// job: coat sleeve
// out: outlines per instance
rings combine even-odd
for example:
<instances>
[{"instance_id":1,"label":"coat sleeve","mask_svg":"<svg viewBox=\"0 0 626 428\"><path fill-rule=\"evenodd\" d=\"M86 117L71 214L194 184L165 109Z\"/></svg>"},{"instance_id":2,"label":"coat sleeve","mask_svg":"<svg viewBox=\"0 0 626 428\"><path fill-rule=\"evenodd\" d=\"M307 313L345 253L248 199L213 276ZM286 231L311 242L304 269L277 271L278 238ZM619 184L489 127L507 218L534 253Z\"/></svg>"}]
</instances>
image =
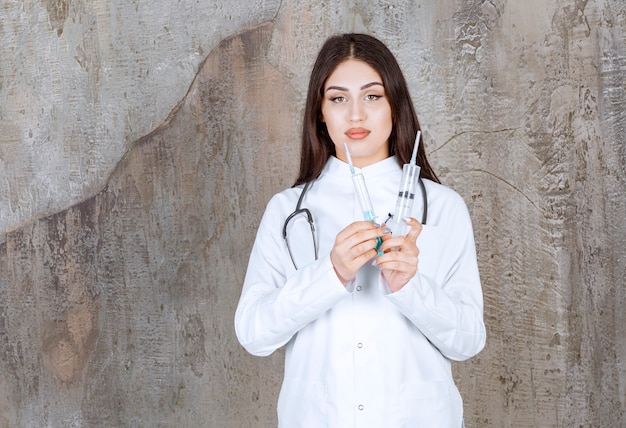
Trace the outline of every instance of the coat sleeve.
<instances>
[{"instance_id":1,"label":"coat sleeve","mask_svg":"<svg viewBox=\"0 0 626 428\"><path fill-rule=\"evenodd\" d=\"M449 215L441 226L446 230L441 258L440 268L436 278L426 276L418 270L418 274L400 290L387 296L398 308L444 356L452 360L463 361L479 353L485 345L486 333L483 317L483 299L476 254L475 244L471 220L466 206L459 196L448 210ZM420 247L420 253L429 249Z\"/></svg>"},{"instance_id":2,"label":"coat sleeve","mask_svg":"<svg viewBox=\"0 0 626 428\"><path fill-rule=\"evenodd\" d=\"M282 227L285 217L275 196L269 203L260 224L250 257L242 291L235 315L235 329L239 342L249 353L259 356L267 356L287 343L298 331L321 315L349 294L338 278L327 254L295 271L282 237Z\"/></svg>"}]
</instances>

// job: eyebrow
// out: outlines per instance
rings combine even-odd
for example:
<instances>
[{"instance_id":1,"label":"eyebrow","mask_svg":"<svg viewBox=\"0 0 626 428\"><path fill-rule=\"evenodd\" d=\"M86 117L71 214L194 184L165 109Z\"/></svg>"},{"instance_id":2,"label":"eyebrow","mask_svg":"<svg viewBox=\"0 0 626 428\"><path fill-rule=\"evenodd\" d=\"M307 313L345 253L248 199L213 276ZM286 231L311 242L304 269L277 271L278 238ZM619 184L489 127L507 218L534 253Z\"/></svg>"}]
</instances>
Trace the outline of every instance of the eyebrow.
<instances>
[{"instance_id":1,"label":"eyebrow","mask_svg":"<svg viewBox=\"0 0 626 428\"><path fill-rule=\"evenodd\" d=\"M361 86L360 90L362 90L378 85L383 87L384 89L384 85L380 82L374 81ZM335 90L344 91L348 91L348 88L337 86L330 86L325 90L328 91L332 89Z\"/></svg>"}]
</instances>

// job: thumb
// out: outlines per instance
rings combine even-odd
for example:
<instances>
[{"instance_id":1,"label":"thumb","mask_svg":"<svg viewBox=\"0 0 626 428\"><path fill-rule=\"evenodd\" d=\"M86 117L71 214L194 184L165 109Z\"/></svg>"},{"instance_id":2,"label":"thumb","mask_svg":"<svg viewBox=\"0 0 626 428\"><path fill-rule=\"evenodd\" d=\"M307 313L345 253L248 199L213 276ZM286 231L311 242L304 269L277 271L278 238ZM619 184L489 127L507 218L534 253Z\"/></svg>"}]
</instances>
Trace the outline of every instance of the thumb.
<instances>
[{"instance_id":1,"label":"thumb","mask_svg":"<svg viewBox=\"0 0 626 428\"><path fill-rule=\"evenodd\" d=\"M404 219L405 223L406 224L411 228L409 232L407 233L406 237L414 241L416 241L423 229L423 225L417 220L414 218L411 217Z\"/></svg>"}]
</instances>

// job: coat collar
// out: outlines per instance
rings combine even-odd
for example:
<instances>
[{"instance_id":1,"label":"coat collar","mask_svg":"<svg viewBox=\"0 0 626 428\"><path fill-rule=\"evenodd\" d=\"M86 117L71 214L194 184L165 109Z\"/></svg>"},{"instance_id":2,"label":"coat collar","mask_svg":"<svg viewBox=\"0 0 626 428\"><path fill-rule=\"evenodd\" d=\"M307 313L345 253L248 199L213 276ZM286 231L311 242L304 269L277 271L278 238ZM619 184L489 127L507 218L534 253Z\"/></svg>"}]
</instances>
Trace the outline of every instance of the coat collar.
<instances>
[{"instance_id":1,"label":"coat collar","mask_svg":"<svg viewBox=\"0 0 626 428\"><path fill-rule=\"evenodd\" d=\"M398 172L399 168L395 155L389 157L376 163L363 168L355 168L356 172L361 172L368 177L375 177L385 175L394 172ZM331 156L327 162L321 174L331 178L344 179L350 176L350 169L348 164L340 160L334 156Z\"/></svg>"}]
</instances>

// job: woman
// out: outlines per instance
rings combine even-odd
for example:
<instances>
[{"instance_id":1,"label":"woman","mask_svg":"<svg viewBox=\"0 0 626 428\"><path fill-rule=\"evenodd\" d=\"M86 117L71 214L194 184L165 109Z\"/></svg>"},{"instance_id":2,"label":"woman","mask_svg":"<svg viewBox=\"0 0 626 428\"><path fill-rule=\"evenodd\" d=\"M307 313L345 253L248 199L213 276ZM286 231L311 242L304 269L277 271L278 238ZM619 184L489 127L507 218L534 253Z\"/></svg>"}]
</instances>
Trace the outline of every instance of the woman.
<instances>
[{"instance_id":1,"label":"woman","mask_svg":"<svg viewBox=\"0 0 626 428\"><path fill-rule=\"evenodd\" d=\"M406 236L394 236L387 228L365 220L356 199L344 144L348 145L354 167L364 174L375 211L385 217L394 208L403 166L410 159L419 125L402 72L388 47L373 37L360 34L346 34L329 38L320 51L311 75L303 124L301 168L295 186L274 196L268 204L257 234L234 321L239 341L251 354L265 356L286 345L284 379L278 403L279 427L462 427L462 401L452 378L450 361L471 358L483 348L485 341L482 295L470 217L463 201L455 192L439 184L420 143L417 159L428 198L427 226L419 223L424 204L415 203L412 217L405 220L411 229ZM381 248L376 248L376 238L382 238Z\"/></svg>"}]
</instances>

